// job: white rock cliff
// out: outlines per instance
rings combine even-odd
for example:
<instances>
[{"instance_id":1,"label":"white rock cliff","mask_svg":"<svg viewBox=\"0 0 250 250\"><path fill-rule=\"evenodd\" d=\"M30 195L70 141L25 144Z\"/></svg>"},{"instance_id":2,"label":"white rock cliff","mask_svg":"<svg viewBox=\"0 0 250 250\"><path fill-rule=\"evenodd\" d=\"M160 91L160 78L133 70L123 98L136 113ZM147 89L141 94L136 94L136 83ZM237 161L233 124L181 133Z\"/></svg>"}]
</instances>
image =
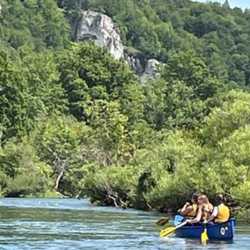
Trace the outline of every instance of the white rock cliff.
<instances>
[{"instance_id":1,"label":"white rock cliff","mask_svg":"<svg viewBox=\"0 0 250 250\"><path fill-rule=\"evenodd\" d=\"M79 22L77 35L76 36L77 41L88 40L92 40L99 46L104 47L115 57L113 58L119 59L124 57L124 49L119 33L114 24L111 18L106 15L97 12L91 11L82 11L81 21Z\"/></svg>"},{"instance_id":2,"label":"white rock cliff","mask_svg":"<svg viewBox=\"0 0 250 250\"><path fill-rule=\"evenodd\" d=\"M149 59L147 62L145 69L142 75L141 76L141 80L142 82L146 82L149 79L154 79L160 76L159 71L160 66L161 64L158 60L154 59Z\"/></svg>"},{"instance_id":3,"label":"white rock cliff","mask_svg":"<svg viewBox=\"0 0 250 250\"><path fill-rule=\"evenodd\" d=\"M96 45L106 48L115 59L122 59L126 60L131 67L140 77L142 82L145 82L149 78L151 79L157 77L158 69L160 64L157 60L153 59L148 60L142 59L142 56L128 54L124 47L120 36L119 31L110 17L101 13L89 10L81 12L81 17L77 25L76 36L76 42L85 41L87 40L94 41Z\"/></svg>"}]
</instances>

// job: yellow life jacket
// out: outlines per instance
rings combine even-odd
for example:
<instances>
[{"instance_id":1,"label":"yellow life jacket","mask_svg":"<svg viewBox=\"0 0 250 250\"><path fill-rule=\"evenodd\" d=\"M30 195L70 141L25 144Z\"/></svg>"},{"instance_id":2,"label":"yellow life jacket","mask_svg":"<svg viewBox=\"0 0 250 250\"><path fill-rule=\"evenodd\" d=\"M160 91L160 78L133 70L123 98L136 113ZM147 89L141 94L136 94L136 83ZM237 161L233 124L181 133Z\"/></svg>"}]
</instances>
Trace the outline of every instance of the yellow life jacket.
<instances>
[{"instance_id":1,"label":"yellow life jacket","mask_svg":"<svg viewBox=\"0 0 250 250\"><path fill-rule=\"evenodd\" d=\"M189 212L189 214L188 212L186 216L189 217L195 218L194 217L196 216L198 207L197 204L192 204L192 211Z\"/></svg>"},{"instance_id":2,"label":"yellow life jacket","mask_svg":"<svg viewBox=\"0 0 250 250\"><path fill-rule=\"evenodd\" d=\"M215 222L220 223L222 223L228 221L230 217L230 210L226 205L222 204L221 203L218 207L218 213L215 219Z\"/></svg>"}]
</instances>

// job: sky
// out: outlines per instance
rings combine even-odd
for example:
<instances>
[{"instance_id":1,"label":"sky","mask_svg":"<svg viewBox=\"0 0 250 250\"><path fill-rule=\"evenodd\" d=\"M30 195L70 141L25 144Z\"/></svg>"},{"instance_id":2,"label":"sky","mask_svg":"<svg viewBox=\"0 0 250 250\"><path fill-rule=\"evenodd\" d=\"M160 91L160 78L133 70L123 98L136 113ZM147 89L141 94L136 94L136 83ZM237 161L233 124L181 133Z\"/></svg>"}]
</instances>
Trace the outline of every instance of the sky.
<instances>
[{"instance_id":1,"label":"sky","mask_svg":"<svg viewBox=\"0 0 250 250\"><path fill-rule=\"evenodd\" d=\"M250 0L229 0L230 6L233 7L239 7L244 8L242 9L249 8L250 10ZM218 2L223 3L226 1L224 0L213 0L214 2ZM198 0L196 1L203 2L207 2L208 0ZM210 1L212 0L209 0Z\"/></svg>"}]
</instances>

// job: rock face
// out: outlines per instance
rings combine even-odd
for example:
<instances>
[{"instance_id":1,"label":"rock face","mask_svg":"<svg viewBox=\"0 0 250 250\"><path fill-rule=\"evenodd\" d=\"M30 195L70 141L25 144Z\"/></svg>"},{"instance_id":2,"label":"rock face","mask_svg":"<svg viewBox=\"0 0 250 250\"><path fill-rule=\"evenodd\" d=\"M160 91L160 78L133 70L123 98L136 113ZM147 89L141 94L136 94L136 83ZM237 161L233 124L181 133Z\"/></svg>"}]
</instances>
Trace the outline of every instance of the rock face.
<instances>
[{"instance_id":1,"label":"rock face","mask_svg":"<svg viewBox=\"0 0 250 250\"><path fill-rule=\"evenodd\" d=\"M147 62L145 69L141 77L141 81L144 82L148 79L154 79L158 77L159 77L160 73L159 75L159 68L161 64L158 60L154 59L149 59Z\"/></svg>"},{"instance_id":2,"label":"rock face","mask_svg":"<svg viewBox=\"0 0 250 250\"><path fill-rule=\"evenodd\" d=\"M133 48L131 52L131 48L129 48L125 47L124 55L124 59L127 61L130 66L135 72L136 74L140 76L141 75L144 73L146 64L147 64L147 60L144 55L140 52L134 49Z\"/></svg>"},{"instance_id":3,"label":"rock face","mask_svg":"<svg viewBox=\"0 0 250 250\"><path fill-rule=\"evenodd\" d=\"M78 25L78 28L76 36L76 41L90 40L94 41L98 46L104 47L117 59L124 58L124 49L119 33L114 24L111 18L106 15L97 12L91 11L82 11L81 19Z\"/></svg>"},{"instance_id":4,"label":"rock face","mask_svg":"<svg viewBox=\"0 0 250 250\"><path fill-rule=\"evenodd\" d=\"M137 51L130 52L123 46L121 38L119 32L111 18L101 13L89 10L81 12L81 18L77 24L75 37L76 41L94 41L96 45L102 47L106 48L115 59L125 59L131 67L136 73L140 78L143 83L148 79L152 79L157 77L158 67L160 63L154 59L146 59L144 55Z\"/></svg>"}]
</instances>

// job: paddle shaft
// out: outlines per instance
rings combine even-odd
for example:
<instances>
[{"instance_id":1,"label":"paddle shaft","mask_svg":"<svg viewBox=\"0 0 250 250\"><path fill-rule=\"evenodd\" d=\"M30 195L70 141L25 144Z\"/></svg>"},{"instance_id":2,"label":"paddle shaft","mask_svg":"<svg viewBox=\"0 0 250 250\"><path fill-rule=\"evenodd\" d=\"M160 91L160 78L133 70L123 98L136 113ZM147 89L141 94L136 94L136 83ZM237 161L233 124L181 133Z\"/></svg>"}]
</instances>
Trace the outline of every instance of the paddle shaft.
<instances>
[{"instance_id":1,"label":"paddle shaft","mask_svg":"<svg viewBox=\"0 0 250 250\"><path fill-rule=\"evenodd\" d=\"M178 229L184 226L184 224L185 226L187 222L185 220L184 222L180 224L175 227L171 228L171 227L166 228L161 231L160 234L161 237L165 237L172 234L173 233Z\"/></svg>"},{"instance_id":2,"label":"paddle shaft","mask_svg":"<svg viewBox=\"0 0 250 250\"><path fill-rule=\"evenodd\" d=\"M176 230L182 227L187 224L187 221L184 221L184 222L176 226Z\"/></svg>"}]
</instances>

